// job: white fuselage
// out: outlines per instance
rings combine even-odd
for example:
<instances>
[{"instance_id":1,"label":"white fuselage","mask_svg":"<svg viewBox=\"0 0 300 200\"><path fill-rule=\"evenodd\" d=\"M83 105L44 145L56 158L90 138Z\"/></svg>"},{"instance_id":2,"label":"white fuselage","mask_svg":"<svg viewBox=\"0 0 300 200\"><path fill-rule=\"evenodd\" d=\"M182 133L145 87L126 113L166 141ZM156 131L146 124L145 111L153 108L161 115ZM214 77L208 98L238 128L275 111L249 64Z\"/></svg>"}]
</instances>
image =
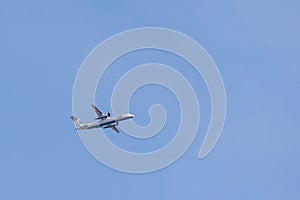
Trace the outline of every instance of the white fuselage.
<instances>
[{"instance_id":1,"label":"white fuselage","mask_svg":"<svg viewBox=\"0 0 300 200\"><path fill-rule=\"evenodd\" d=\"M129 119L134 117L134 115L130 114L124 114L110 118L108 116L106 119L102 119L102 120L90 123L81 124L75 128L77 130L81 130L97 128L107 128L118 125L118 122L121 121Z\"/></svg>"}]
</instances>

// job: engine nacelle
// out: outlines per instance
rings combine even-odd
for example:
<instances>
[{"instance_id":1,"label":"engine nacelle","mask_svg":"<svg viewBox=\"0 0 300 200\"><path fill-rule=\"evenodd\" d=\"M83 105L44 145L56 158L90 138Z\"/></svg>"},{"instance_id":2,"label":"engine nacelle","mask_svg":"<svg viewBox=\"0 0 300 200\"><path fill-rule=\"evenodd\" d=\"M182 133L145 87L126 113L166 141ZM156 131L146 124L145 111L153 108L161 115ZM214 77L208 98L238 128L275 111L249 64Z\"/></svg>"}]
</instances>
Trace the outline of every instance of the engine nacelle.
<instances>
[{"instance_id":1,"label":"engine nacelle","mask_svg":"<svg viewBox=\"0 0 300 200\"><path fill-rule=\"evenodd\" d=\"M101 116L99 116L96 118L94 119L97 120L101 119L105 119L109 117L110 117L110 113L108 111L108 113Z\"/></svg>"},{"instance_id":2,"label":"engine nacelle","mask_svg":"<svg viewBox=\"0 0 300 200\"><path fill-rule=\"evenodd\" d=\"M103 116L99 116L96 118L94 119L97 120L107 118L107 116L105 115L101 115Z\"/></svg>"}]
</instances>

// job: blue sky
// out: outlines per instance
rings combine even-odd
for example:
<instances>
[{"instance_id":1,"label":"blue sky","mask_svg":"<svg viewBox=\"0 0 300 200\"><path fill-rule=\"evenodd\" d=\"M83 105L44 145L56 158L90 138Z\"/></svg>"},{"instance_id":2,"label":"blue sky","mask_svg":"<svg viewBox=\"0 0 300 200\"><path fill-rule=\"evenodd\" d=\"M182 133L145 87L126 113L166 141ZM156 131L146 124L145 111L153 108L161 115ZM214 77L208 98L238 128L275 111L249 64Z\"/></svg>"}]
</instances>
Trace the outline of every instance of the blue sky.
<instances>
[{"instance_id":1,"label":"blue sky","mask_svg":"<svg viewBox=\"0 0 300 200\"><path fill-rule=\"evenodd\" d=\"M299 1L189 1L125 1L90 1L11 1L1 2L0 15L1 29L0 36L0 65L1 113L0 118L2 122L0 145L0 199L137 199L300 199L299 185L300 175L299 121L300 105L300 64L299 60L300 44L299 14L300 5ZM209 108L208 95L199 93L197 97L203 97L204 105L200 105L203 118L196 140L185 154L171 166L156 172L140 175L121 173L102 165L89 154L81 143L69 118L72 113L72 90L77 70L88 53L99 43L112 35L128 29L146 26L156 26L174 29L192 37L206 49L215 61L223 77L227 95L227 118L221 138L209 156L203 160L198 160L197 155L209 117ZM136 105L132 105L132 111L140 112L158 99L149 97L144 106L142 96L137 93L135 97ZM109 111L109 103L97 97L110 92L111 85L105 90L98 91L96 102ZM160 59L160 54L143 52L137 63L155 58ZM179 122L175 115L166 126L166 133ZM164 144L164 140L144 145L146 150ZM131 141L120 144L134 151ZM135 64L133 59L124 59L124 63L128 66ZM162 101L175 100L167 92ZM142 124L148 121L145 115L136 121ZM107 85L118 78L106 76ZM110 76L117 72L117 63ZM158 88L148 88L151 93ZM192 82L200 81L191 77ZM203 93L207 92L203 86Z\"/></svg>"}]
</instances>

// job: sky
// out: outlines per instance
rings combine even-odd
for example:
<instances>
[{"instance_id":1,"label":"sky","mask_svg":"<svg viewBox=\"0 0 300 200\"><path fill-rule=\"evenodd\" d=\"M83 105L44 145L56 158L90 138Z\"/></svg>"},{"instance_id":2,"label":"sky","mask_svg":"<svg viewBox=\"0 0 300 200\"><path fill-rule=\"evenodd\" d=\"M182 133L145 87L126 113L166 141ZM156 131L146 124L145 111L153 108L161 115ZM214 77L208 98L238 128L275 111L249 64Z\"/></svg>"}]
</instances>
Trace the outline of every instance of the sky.
<instances>
[{"instance_id":1,"label":"sky","mask_svg":"<svg viewBox=\"0 0 300 200\"><path fill-rule=\"evenodd\" d=\"M299 60L300 46L300 29L298 23L300 19L300 3L294 0L232 1L203 1L187 0L183 2L177 1L82 1L12 1L1 1L0 12L0 67L1 111L0 119L2 123L0 137L0 199L160 199L300 199L299 185L300 175L300 134L300 105L300 64ZM204 47L216 63L223 78L227 97L227 115L221 137L212 152L203 160L198 160L198 152L209 122L210 112L209 95L202 80L191 75L189 79L194 85L199 83L197 96L200 100L201 120L198 133L191 147L173 164L161 170L144 174L133 174L116 171L100 163L83 146L69 118L72 113L72 92L76 74L81 64L90 51L102 41L115 34L130 29L150 26L174 29L191 37ZM172 130L179 126L178 103L169 91L162 88L151 86L143 88L132 97L130 109L136 115L135 122L142 125L148 123L147 110L154 103L163 103L170 114L162 133L151 141L133 141L124 134L114 135L108 130L104 132L113 142L130 151L143 152L152 151L166 144L172 137ZM139 64L150 62L167 62L188 76L193 72L177 67L184 62L166 53L148 50L118 59L99 83L95 102L104 112L111 111L109 96L114 83L121 75L125 68L119 69L123 64L129 68Z\"/></svg>"}]
</instances>

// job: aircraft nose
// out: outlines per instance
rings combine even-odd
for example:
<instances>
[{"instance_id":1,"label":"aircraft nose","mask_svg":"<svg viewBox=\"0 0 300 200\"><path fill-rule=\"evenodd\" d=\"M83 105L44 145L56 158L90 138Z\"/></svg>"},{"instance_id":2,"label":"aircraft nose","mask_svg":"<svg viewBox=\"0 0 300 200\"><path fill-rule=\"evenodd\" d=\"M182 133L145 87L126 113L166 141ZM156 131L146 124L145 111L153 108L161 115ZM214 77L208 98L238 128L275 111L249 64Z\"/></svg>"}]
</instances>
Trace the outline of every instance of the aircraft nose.
<instances>
[{"instance_id":1,"label":"aircraft nose","mask_svg":"<svg viewBox=\"0 0 300 200\"><path fill-rule=\"evenodd\" d=\"M132 114L131 113L130 117L133 118L136 116Z\"/></svg>"}]
</instances>

